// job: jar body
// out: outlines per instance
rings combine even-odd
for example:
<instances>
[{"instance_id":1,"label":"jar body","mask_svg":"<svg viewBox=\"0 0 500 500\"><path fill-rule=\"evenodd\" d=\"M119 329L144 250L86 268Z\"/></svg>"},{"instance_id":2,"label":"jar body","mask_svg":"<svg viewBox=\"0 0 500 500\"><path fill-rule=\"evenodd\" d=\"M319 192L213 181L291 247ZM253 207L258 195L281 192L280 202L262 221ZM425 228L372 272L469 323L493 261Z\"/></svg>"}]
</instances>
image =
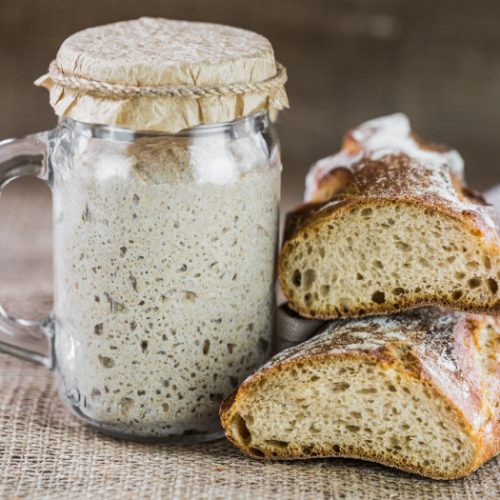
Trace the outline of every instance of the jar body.
<instances>
[{"instance_id":1,"label":"jar body","mask_svg":"<svg viewBox=\"0 0 500 500\"><path fill-rule=\"evenodd\" d=\"M274 314L274 279L278 232L278 210L281 166L277 141L265 113L227 124L196 128L177 135L137 134L110 127L95 127L64 119L58 128L51 156L54 189L55 349L61 394L75 413L99 429L123 438L181 441L209 440L221 433L218 416L219 402L268 357L271 349Z\"/></svg>"}]
</instances>

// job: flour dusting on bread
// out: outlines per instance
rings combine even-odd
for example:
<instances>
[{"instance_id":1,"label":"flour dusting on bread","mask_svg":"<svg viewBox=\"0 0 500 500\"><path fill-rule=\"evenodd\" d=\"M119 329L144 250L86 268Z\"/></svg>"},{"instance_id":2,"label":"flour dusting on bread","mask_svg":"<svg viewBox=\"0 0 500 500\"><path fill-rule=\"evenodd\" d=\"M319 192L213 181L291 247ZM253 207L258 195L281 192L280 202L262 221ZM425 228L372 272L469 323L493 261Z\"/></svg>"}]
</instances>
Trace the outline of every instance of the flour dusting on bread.
<instances>
[{"instance_id":1,"label":"flour dusting on bread","mask_svg":"<svg viewBox=\"0 0 500 500\"><path fill-rule=\"evenodd\" d=\"M309 202L289 214L279 266L280 283L291 308L305 317L328 319L394 312L429 305L441 305L472 312L500 314L500 242L493 210L482 197L463 184L463 163L457 151L422 142L412 133L407 117L399 114L367 122L347 134L341 152L316 164L308 175L306 198Z\"/></svg>"},{"instance_id":2,"label":"flour dusting on bread","mask_svg":"<svg viewBox=\"0 0 500 500\"><path fill-rule=\"evenodd\" d=\"M280 353L246 380L224 403L221 409L221 417L228 439L253 458L296 459L331 456L342 456L370 460L433 478L448 479L464 476L498 453L500 446L497 379L499 367L497 356L500 321L486 317L429 308L387 317L374 317L349 321L333 321L325 325L324 331L309 341Z\"/></svg>"},{"instance_id":3,"label":"flour dusting on bread","mask_svg":"<svg viewBox=\"0 0 500 500\"><path fill-rule=\"evenodd\" d=\"M306 179L306 190L304 200L308 202L313 200L317 184L335 168L343 167L351 169L355 169L363 159L379 160L386 156L397 155L405 155L427 168L438 170L447 169L460 180L464 178L464 164L461 155L455 150L439 146L424 145L412 132L410 122L407 116L401 113L391 115L378 118L365 122L346 134L341 151L335 155L319 160L311 169Z\"/></svg>"}]
</instances>

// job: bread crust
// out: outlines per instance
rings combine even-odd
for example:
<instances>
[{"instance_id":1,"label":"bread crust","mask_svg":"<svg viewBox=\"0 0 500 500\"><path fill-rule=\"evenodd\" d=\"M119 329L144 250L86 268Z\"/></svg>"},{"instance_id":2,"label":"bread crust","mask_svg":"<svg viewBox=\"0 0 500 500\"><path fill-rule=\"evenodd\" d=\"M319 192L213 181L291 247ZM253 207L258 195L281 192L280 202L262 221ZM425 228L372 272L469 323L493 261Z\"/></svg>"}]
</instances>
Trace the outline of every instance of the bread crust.
<instances>
[{"instance_id":1,"label":"bread crust","mask_svg":"<svg viewBox=\"0 0 500 500\"><path fill-rule=\"evenodd\" d=\"M403 154L389 154L376 161L367 156L350 166L349 173L351 179L347 185L343 184L334 191L328 199L313 195L313 201L303 204L297 209L298 213L320 216L329 206L334 207L345 202L368 203L373 200L401 203L407 202L427 209L439 211L457 219L469 226L474 233L495 245L500 246L500 238L498 234L498 219L492 206L479 194L469 188L445 166L441 168L429 167ZM348 170L344 167L334 167L325 177L318 179L315 193L321 190L322 185L330 183L332 178L339 170L343 172ZM294 227L296 231L308 224L308 217L302 216L300 225Z\"/></svg>"},{"instance_id":2,"label":"bread crust","mask_svg":"<svg viewBox=\"0 0 500 500\"><path fill-rule=\"evenodd\" d=\"M464 296L459 300L450 300L448 291L440 295L425 294L409 296L378 304L373 303L365 307L352 306L346 313L332 303L327 310L317 311L312 303L309 307L294 296L286 280L286 262L294 246L303 242L311 231L322 231L331 222L343 216L347 211L357 207L409 205L418 210L441 214L454 220L463 227L463 231L469 233L493 262L500 262L500 242L497 217L492 206L488 204L480 194L476 193L465 185L457 153L444 147L425 143L408 132L408 137L399 138L405 145L403 149L397 147L373 151L369 149L366 128L377 134L377 127L383 129L381 134L391 134L392 121L402 119L389 117L370 127L365 124L346 135L341 153L332 157L322 160L310 170L307 181L308 189L306 195L307 202L288 214L282 250L279 257L278 276L283 291L289 302L290 307L300 314L310 318L330 319L340 317L358 317L370 314L387 314L428 305L445 306L471 312L500 315L500 295L489 303L472 304Z\"/></svg>"},{"instance_id":3,"label":"bread crust","mask_svg":"<svg viewBox=\"0 0 500 500\"><path fill-rule=\"evenodd\" d=\"M319 457L340 457L364 459L436 479L452 479L465 476L473 471L500 452L500 432L498 408L498 374L500 367L498 360L498 337L500 333L500 320L466 313L449 312L436 308L425 308L394 316L384 321L396 321L401 329L401 338L395 339L385 334L383 318L370 318L354 321L335 321L330 323L331 329L305 343L280 353L241 384L221 405L220 417L228 439L245 453L253 458L280 459L288 460ZM357 453L352 450L347 453L333 451L333 449L313 450L309 455L281 450L274 456L257 454L232 432L231 421L243 399L256 388L261 380L271 378L278 372L299 365L313 366L320 363L335 363L345 359L356 360L362 363L373 362L386 369L396 369L402 377L411 377L426 387L434 398L440 398L450 407L461 427L467 434L474 449L474 457L465 468L446 475L437 474L431 467L413 467L397 460ZM479 336L488 325L493 328L496 339L491 352L481 354ZM375 325L367 341L367 348L359 347L359 338L350 336L362 323L365 333L367 324ZM481 359L487 358L492 362L486 371L481 364ZM382 344L370 348L369 343L375 340Z\"/></svg>"}]
</instances>

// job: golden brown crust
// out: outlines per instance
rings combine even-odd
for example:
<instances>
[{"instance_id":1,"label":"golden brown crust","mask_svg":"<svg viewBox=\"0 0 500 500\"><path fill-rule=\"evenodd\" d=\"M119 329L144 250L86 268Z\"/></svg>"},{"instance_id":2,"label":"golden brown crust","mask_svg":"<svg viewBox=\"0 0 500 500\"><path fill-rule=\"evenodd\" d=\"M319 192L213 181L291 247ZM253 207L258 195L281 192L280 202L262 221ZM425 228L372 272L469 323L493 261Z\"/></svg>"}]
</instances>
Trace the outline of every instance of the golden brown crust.
<instances>
[{"instance_id":1,"label":"golden brown crust","mask_svg":"<svg viewBox=\"0 0 500 500\"><path fill-rule=\"evenodd\" d=\"M298 460L310 458L352 458L375 462L390 467L436 479L453 479L462 477L472 472L493 456L489 452L478 453L475 460L467 468L445 477L434 472L430 467L426 468L412 467L394 459L392 456L390 460L383 456L369 455L358 450L348 450L344 451L336 447L317 449L309 449L307 456L299 451L281 450L279 455L266 454L261 450L257 450L240 441L231 431L231 420L236 411L239 402L258 382L262 377L248 380L231 395L232 403L222 404L220 414L221 422L225 430L227 439L249 457L256 459L279 460ZM360 358L367 363L376 362L388 369L395 368L395 364L390 363L391 359L384 352L377 355L365 352L351 353L335 354L336 361L352 358ZM306 361L310 367L330 358L326 353L307 360L295 359L281 366L272 367L265 376L272 377L275 372L290 367L296 366ZM462 427L467 428L470 424L456 407L451 407ZM434 397L439 398L444 395L429 381L422 380ZM402 376L411 378L415 374L411 372L403 372Z\"/></svg>"},{"instance_id":2,"label":"golden brown crust","mask_svg":"<svg viewBox=\"0 0 500 500\"><path fill-rule=\"evenodd\" d=\"M427 308L387 318L369 318L351 322L339 321L331 322L329 330L305 343L280 353L248 379L230 396L222 403L220 415L228 439L245 453L254 458L291 459L332 456L358 458L374 461L403 470L438 479L451 479L464 476L475 470L500 452L500 429L498 423L498 395L496 380L500 368L496 353L489 353L488 360L494 359L493 367L486 371L487 375L481 374L479 333L492 321L489 317L447 312L434 308ZM396 369L401 376L414 378L424 384L434 397L444 400L456 415L457 420L468 435L475 448L474 458L466 468L445 477L436 473L432 468L418 468L382 457L331 449L313 450L306 456L300 453L281 450L278 456L261 456L231 433L231 419L236 412L240 401L264 379L271 377L277 372L301 364L334 363L343 359L357 359L363 362L374 362L386 369ZM353 344L359 345L359 337L351 337L361 323L365 333L371 325L371 336L366 342L376 340L381 346L351 349ZM388 335L387 322L395 322L401 333L401 338L396 339ZM500 320L494 323L495 335L500 334Z\"/></svg>"},{"instance_id":3,"label":"golden brown crust","mask_svg":"<svg viewBox=\"0 0 500 500\"><path fill-rule=\"evenodd\" d=\"M372 200L385 200L395 202L407 202L433 210L438 210L462 221L470 226L478 235L495 244L500 246L500 239L497 233L496 218L493 208L485 201L483 197L466 186L448 170L425 166L403 154L383 156L380 160L364 158L351 167L351 180L347 191L337 189L331 197L314 196L311 208L317 213L325 212L319 208L327 206L331 203L354 202L363 203ZM329 189L322 184L327 184L338 169L346 170L343 166L330 171L324 179L318 180L317 192L333 192ZM304 204L299 210L305 211ZM307 219L303 219L303 225L307 223Z\"/></svg>"},{"instance_id":4,"label":"golden brown crust","mask_svg":"<svg viewBox=\"0 0 500 500\"><path fill-rule=\"evenodd\" d=\"M337 304L322 303L321 308L316 308L314 303L308 306L294 296L291 284L286 281L286 263L293 248L305 240L314 231L325 235L329 233L329 225L356 207L387 206L400 207L406 204L427 214L437 213L451 218L476 240L484 254L491 257L491 262L500 262L500 241L497 218L492 207L486 203L483 197L466 186L463 179L463 162L456 151L422 141L411 132L407 118L402 115L395 115L367 122L349 132L344 139L342 150L337 155L321 160L313 166L306 180L306 202L287 216L284 242L279 261L279 278L282 288L291 308L303 316L315 318L328 319L340 317L359 317L368 314L386 314L428 305L440 305L478 313L500 314L500 297L492 297L488 303L473 304L465 295L458 299L452 298L452 290L443 290L441 294L421 292L391 299L381 304L354 305L346 312Z\"/></svg>"}]
</instances>

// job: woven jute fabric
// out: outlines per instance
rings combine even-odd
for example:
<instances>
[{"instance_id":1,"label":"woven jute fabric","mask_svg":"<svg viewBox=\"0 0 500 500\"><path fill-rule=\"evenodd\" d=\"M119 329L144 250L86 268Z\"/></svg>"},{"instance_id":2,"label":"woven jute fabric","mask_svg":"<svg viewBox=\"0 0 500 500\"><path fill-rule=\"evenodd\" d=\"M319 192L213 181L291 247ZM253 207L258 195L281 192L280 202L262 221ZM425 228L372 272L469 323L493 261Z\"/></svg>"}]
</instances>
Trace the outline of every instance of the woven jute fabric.
<instances>
[{"instance_id":1,"label":"woven jute fabric","mask_svg":"<svg viewBox=\"0 0 500 500\"><path fill-rule=\"evenodd\" d=\"M500 489L499 461L492 461L470 477L452 482L442 482L422 479L372 464L336 459L307 462L264 463L244 457L225 440L201 445L180 446L148 445L119 441L102 435L76 420L58 399L52 375L41 367L34 367L2 355L0 359L0 496L5 497L56 498L128 498L231 499L267 499L342 498L357 499L400 498L493 499Z\"/></svg>"},{"instance_id":2,"label":"woven jute fabric","mask_svg":"<svg viewBox=\"0 0 500 500\"><path fill-rule=\"evenodd\" d=\"M105 436L82 424L69 414L58 398L52 375L41 367L35 367L2 355L0 359L0 493L1 497L58 498L177 498L183 499L210 498L216 499L329 498L375 499L382 498L456 498L493 499L500 489L499 462L494 460L468 478L450 482L427 480L401 473L378 465L338 459L314 461L263 463L244 457L225 440L199 445L181 446L147 445L119 441Z\"/></svg>"},{"instance_id":3,"label":"woven jute fabric","mask_svg":"<svg viewBox=\"0 0 500 500\"><path fill-rule=\"evenodd\" d=\"M119 441L101 434L81 423L69 413L58 398L53 372L0 354L0 498L84 498L247 499L251 500L278 499L496 499L500 490L499 459L492 460L475 473L464 479L446 482L423 479L374 464L352 460L334 459L309 461L265 463L247 458L225 440L199 445L182 446L148 445ZM50 306L50 208L48 191L31 186L21 189L14 185L1 202L0 231L0 298L10 311L39 318ZM22 244L30 240L32 245Z\"/></svg>"}]
</instances>

